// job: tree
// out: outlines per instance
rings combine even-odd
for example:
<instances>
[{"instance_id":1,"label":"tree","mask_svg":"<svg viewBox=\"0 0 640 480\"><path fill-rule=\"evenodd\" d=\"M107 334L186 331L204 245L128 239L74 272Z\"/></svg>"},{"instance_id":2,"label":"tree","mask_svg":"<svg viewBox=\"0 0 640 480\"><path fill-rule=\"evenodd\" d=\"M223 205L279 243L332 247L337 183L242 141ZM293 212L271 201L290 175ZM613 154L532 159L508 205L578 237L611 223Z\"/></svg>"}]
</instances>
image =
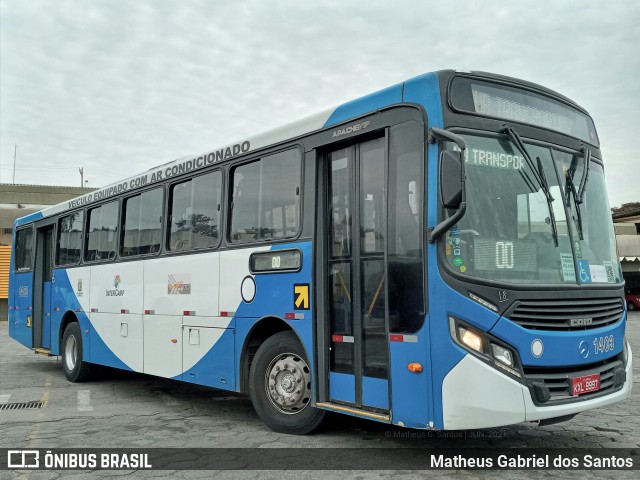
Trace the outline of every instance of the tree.
<instances>
[{"instance_id":1,"label":"tree","mask_svg":"<svg viewBox=\"0 0 640 480\"><path fill-rule=\"evenodd\" d=\"M619 207L612 207L611 210L612 214L617 214L625 212L630 211L640 210L640 202L627 202L629 203L624 203Z\"/></svg>"}]
</instances>

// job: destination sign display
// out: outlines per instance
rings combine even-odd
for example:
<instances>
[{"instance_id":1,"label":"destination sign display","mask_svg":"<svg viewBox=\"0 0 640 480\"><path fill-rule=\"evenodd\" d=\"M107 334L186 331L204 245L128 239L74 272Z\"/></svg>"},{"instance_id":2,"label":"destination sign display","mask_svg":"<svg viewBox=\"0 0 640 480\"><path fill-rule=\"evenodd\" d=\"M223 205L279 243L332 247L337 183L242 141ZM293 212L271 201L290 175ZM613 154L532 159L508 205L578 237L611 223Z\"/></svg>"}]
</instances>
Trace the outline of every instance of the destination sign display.
<instances>
[{"instance_id":1,"label":"destination sign display","mask_svg":"<svg viewBox=\"0 0 640 480\"><path fill-rule=\"evenodd\" d=\"M475 148L469 148L465 150L465 161L467 164L514 170L519 170L525 167L525 160L523 156L509 154L502 151L494 151Z\"/></svg>"},{"instance_id":2,"label":"destination sign display","mask_svg":"<svg viewBox=\"0 0 640 480\"><path fill-rule=\"evenodd\" d=\"M558 96L554 97L552 92L537 93L531 88L527 88L495 82L484 81L474 77L459 76L454 78L449 89L449 93L452 105L456 110L470 112L480 115L523 123L562 133L598 146L599 142L592 119L586 114Z\"/></svg>"}]
</instances>

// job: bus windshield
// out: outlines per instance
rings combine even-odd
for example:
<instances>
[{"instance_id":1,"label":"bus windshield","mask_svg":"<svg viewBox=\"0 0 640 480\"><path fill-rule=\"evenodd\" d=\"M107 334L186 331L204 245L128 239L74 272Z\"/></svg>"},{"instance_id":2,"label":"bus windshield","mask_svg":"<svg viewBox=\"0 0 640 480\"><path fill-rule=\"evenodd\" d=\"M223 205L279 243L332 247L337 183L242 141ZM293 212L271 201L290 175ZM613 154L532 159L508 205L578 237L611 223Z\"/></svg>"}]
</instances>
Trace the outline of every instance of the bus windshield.
<instances>
[{"instance_id":1,"label":"bus windshield","mask_svg":"<svg viewBox=\"0 0 640 480\"><path fill-rule=\"evenodd\" d=\"M465 275L490 280L517 283L563 284L572 283L620 283L622 279L615 248L615 238L606 194L603 168L592 160L583 203L576 206L575 199L570 193L571 181L579 183L584 171L584 156L581 152L573 155L550 148L527 144L525 148L534 162L530 165L506 136L494 137L464 136L467 146L465 153L467 211L461 221L447 232L445 248L447 263L456 271ZM532 168L542 168L552 199L548 199ZM583 235L581 240L578 231L581 226ZM557 245L554 237L557 231ZM569 212L569 222L565 211Z\"/></svg>"}]
</instances>

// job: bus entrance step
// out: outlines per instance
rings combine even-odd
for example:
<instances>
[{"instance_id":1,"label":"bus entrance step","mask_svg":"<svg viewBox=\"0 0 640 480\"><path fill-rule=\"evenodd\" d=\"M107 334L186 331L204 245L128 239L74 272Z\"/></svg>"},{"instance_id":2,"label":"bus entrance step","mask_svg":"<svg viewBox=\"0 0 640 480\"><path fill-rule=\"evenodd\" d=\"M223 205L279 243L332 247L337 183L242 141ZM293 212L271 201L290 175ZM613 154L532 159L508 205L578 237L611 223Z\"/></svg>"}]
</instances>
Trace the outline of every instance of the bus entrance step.
<instances>
[{"instance_id":1,"label":"bus entrance step","mask_svg":"<svg viewBox=\"0 0 640 480\"><path fill-rule=\"evenodd\" d=\"M51 351L52 350L43 348L35 347L37 348L33 348L34 353L49 356L51 356Z\"/></svg>"},{"instance_id":2,"label":"bus entrance step","mask_svg":"<svg viewBox=\"0 0 640 480\"><path fill-rule=\"evenodd\" d=\"M387 414L383 414L369 411L357 408L350 407L330 402L317 402L316 407L328 410L345 413L389 423L390 421L390 416Z\"/></svg>"}]
</instances>

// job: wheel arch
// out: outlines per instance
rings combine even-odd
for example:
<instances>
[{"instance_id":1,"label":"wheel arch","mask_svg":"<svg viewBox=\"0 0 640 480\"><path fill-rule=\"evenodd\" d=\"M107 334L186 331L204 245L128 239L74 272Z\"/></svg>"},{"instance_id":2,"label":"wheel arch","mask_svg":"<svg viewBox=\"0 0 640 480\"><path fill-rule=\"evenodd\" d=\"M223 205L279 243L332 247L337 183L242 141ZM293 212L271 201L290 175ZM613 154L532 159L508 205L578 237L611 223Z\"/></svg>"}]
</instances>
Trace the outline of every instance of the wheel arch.
<instances>
[{"instance_id":1,"label":"wheel arch","mask_svg":"<svg viewBox=\"0 0 640 480\"><path fill-rule=\"evenodd\" d=\"M247 334L244 341L240 358L240 378L239 391L242 393L248 393L249 389L249 373L255 354L262 343L270 337L278 333L289 331L294 333L306 356L311 361L307 348L297 332L292 328L290 324L280 317L274 316L268 316L260 319L253 325Z\"/></svg>"},{"instance_id":2,"label":"wheel arch","mask_svg":"<svg viewBox=\"0 0 640 480\"><path fill-rule=\"evenodd\" d=\"M70 323L77 322L79 323L79 320L74 312L68 309L64 314L61 320L58 334L59 346L60 352L62 352L62 341L65 330Z\"/></svg>"}]
</instances>

